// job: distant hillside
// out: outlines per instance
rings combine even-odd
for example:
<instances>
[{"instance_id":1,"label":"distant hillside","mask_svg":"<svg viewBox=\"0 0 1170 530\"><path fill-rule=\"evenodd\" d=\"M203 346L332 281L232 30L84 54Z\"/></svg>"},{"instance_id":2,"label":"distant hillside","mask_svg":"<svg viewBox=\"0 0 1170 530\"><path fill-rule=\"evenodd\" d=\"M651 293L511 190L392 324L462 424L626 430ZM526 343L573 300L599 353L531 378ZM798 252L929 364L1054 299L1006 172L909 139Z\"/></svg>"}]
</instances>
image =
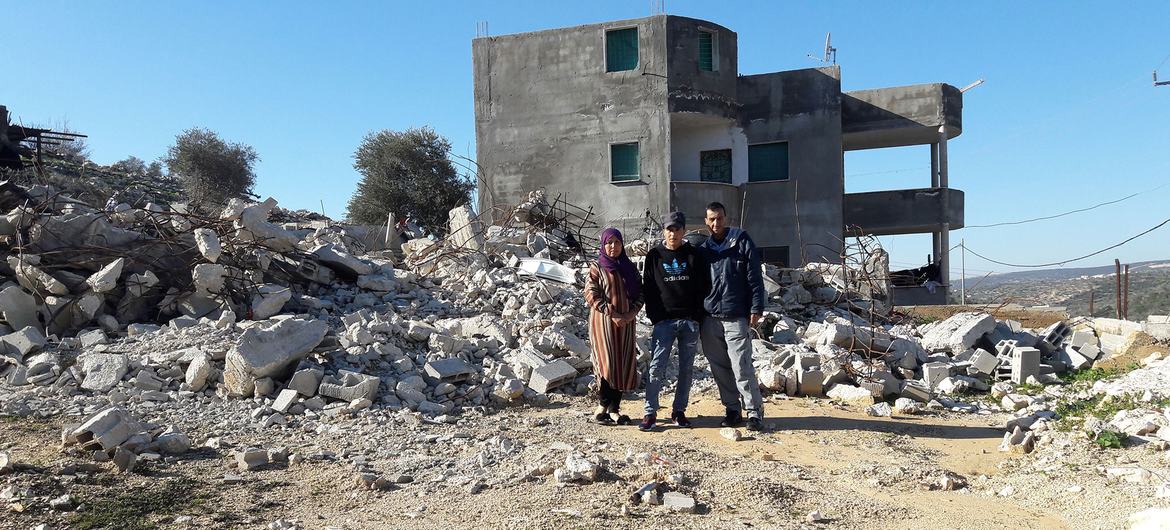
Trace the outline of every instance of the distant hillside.
<instances>
[{"instance_id":1,"label":"distant hillside","mask_svg":"<svg viewBox=\"0 0 1170 530\"><path fill-rule=\"evenodd\" d=\"M1071 315L1089 315L1090 297L1095 298L1093 316L1115 316L1116 286L1113 266L1099 267L1052 269L1016 272L990 276L984 279L968 279L969 288L967 294L967 302L994 303L1009 301L1027 305L1044 305L1065 306ZM1141 320L1152 314L1170 314L1170 261L1151 261L1130 264L1130 285L1129 316L1130 320Z\"/></svg>"}]
</instances>

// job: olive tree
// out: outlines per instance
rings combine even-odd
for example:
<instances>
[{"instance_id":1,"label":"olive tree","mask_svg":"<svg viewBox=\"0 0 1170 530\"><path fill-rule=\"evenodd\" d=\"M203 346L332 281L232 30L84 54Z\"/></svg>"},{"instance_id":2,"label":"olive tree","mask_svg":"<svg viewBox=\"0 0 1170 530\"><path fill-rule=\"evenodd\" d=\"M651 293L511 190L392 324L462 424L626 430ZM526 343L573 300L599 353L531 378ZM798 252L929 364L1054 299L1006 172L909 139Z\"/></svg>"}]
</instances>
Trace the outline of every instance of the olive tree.
<instances>
[{"instance_id":1,"label":"olive tree","mask_svg":"<svg viewBox=\"0 0 1170 530\"><path fill-rule=\"evenodd\" d=\"M470 179L459 175L449 157L451 147L449 141L427 126L399 132L387 130L369 133L363 140L354 154L354 168L363 176L348 204L348 217L351 222L366 224L380 224L386 222L388 213L412 217L432 233L445 234L448 213L452 208L468 202L474 185Z\"/></svg>"},{"instance_id":2,"label":"olive tree","mask_svg":"<svg viewBox=\"0 0 1170 530\"><path fill-rule=\"evenodd\" d=\"M192 204L214 206L220 205L233 198L246 198L251 196L256 177L252 167L260 159L252 147L241 143L230 143L223 140L214 132L203 128L190 128L177 135L175 144L168 148L167 154L163 159L171 175L179 180Z\"/></svg>"}]
</instances>

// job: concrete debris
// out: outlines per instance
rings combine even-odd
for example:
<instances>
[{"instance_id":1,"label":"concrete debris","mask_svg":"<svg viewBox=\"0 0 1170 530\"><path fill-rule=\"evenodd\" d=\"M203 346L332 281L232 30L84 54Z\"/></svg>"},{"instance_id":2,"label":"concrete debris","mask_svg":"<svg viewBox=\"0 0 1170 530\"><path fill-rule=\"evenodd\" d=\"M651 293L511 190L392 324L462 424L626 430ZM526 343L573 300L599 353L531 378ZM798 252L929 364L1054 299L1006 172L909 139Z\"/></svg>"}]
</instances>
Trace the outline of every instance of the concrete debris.
<instances>
[{"instance_id":1,"label":"concrete debris","mask_svg":"<svg viewBox=\"0 0 1170 530\"><path fill-rule=\"evenodd\" d=\"M686 513L694 513L696 506L696 502L693 497L677 492L668 492L662 496L662 505L671 510Z\"/></svg>"},{"instance_id":2,"label":"concrete debris","mask_svg":"<svg viewBox=\"0 0 1170 530\"><path fill-rule=\"evenodd\" d=\"M255 380L266 377L279 376L321 343L329 329L325 321L310 321L293 318L280 320L268 328L253 327L245 330L227 356L224 371L224 381L229 393L239 396L251 395L255 390Z\"/></svg>"}]
</instances>

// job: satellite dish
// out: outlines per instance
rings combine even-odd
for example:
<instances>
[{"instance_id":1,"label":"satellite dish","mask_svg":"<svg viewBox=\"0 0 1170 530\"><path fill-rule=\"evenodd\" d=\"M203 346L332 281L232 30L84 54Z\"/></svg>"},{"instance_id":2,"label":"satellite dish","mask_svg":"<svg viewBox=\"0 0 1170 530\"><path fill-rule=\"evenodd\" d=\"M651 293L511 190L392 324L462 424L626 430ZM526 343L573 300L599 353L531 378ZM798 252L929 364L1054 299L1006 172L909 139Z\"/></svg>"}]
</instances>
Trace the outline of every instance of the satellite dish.
<instances>
[{"instance_id":1,"label":"satellite dish","mask_svg":"<svg viewBox=\"0 0 1170 530\"><path fill-rule=\"evenodd\" d=\"M824 46L823 55L822 57L817 57L807 53L807 56L815 60L828 64L836 64L836 55L837 49L831 45L831 32L827 32Z\"/></svg>"}]
</instances>

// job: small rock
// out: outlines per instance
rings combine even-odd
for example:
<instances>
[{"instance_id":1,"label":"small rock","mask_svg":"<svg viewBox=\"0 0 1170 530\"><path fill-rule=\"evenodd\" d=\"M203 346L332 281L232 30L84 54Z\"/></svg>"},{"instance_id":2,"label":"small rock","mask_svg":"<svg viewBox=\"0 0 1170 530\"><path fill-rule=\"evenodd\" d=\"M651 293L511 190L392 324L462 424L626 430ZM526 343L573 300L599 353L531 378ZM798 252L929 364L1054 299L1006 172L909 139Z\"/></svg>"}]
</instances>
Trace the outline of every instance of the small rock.
<instances>
[{"instance_id":1,"label":"small rock","mask_svg":"<svg viewBox=\"0 0 1170 530\"><path fill-rule=\"evenodd\" d=\"M733 442L738 442L744 438L741 430L729 427L726 427L719 430L721 436Z\"/></svg>"},{"instance_id":2,"label":"small rock","mask_svg":"<svg viewBox=\"0 0 1170 530\"><path fill-rule=\"evenodd\" d=\"M70 511L73 507L73 501L70 495L65 494L61 496L50 500L49 504L51 509L59 511Z\"/></svg>"},{"instance_id":3,"label":"small rock","mask_svg":"<svg viewBox=\"0 0 1170 530\"><path fill-rule=\"evenodd\" d=\"M811 511L806 517L806 521L812 523L818 523L827 522L828 518L824 516L821 512L817 511Z\"/></svg>"},{"instance_id":4,"label":"small rock","mask_svg":"<svg viewBox=\"0 0 1170 530\"><path fill-rule=\"evenodd\" d=\"M884 402L882 402L870 406L866 408L866 414L875 417L890 417L892 414L892 410L889 404Z\"/></svg>"},{"instance_id":5,"label":"small rock","mask_svg":"<svg viewBox=\"0 0 1170 530\"><path fill-rule=\"evenodd\" d=\"M663 505L672 510L687 513L693 513L696 505L696 503L693 497L677 492L667 492L662 498Z\"/></svg>"}]
</instances>

